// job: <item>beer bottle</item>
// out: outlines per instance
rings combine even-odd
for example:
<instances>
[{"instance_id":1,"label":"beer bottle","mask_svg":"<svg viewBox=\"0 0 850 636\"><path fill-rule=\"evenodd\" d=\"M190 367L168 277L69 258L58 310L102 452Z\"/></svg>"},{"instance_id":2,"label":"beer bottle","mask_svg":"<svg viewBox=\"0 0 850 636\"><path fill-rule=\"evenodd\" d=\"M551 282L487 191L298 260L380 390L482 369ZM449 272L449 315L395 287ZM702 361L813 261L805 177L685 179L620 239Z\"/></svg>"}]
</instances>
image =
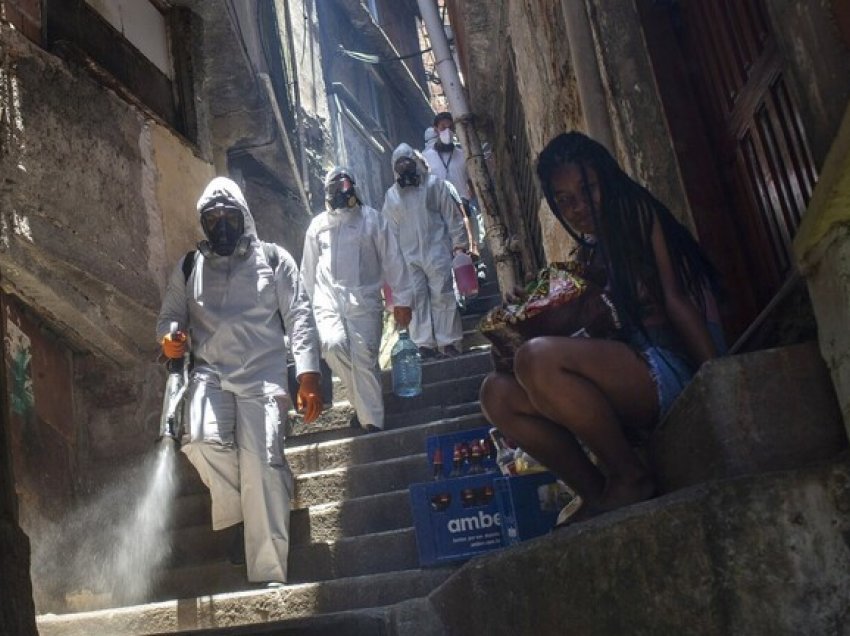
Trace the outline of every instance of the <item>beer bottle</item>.
<instances>
[{"instance_id":1,"label":"beer bottle","mask_svg":"<svg viewBox=\"0 0 850 636\"><path fill-rule=\"evenodd\" d=\"M442 450L438 446L434 452L432 463L433 469L433 477L436 481L443 477L443 465Z\"/></svg>"},{"instance_id":2,"label":"beer bottle","mask_svg":"<svg viewBox=\"0 0 850 636\"><path fill-rule=\"evenodd\" d=\"M450 477L459 477L461 473L462 456L460 443L455 444L453 451L452 466Z\"/></svg>"}]
</instances>

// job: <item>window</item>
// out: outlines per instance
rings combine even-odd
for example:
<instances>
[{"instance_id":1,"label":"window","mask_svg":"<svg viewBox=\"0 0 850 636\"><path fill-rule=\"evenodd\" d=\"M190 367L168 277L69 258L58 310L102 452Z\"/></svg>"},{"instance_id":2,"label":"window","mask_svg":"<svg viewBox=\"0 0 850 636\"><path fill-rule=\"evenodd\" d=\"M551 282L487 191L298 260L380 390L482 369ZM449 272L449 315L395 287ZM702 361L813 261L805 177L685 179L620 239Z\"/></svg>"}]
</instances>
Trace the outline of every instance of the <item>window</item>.
<instances>
[{"instance_id":1,"label":"window","mask_svg":"<svg viewBox=\"0 0 850 636\"><path fill-rule=\"evenodd\" d=\"M191 139L197 137L191 91L191 58L187 35L191 25L191 13L184 9L172 8L166 0L44 0L44 17L47 48L66 58L83 62L121 95L157 116L173 128Z\"/></svg>"},{"instance_id":2,"label":"window","mask_svg":"<svg viewBox=\"0 0 850 636\"><path fill-rule=\"evenodd\" d=\"M148 0L85 0L87 4L124 36L142 55L170 79L173 79L173 66L169 49L166 17Z\"/></svg>"},{"instance_id":3,"label":"window","mask_svg":"<svg viewBox=\"0 0 850 636\"><path fill-rule=\"evenodd\" d=\"M388 134L386 115L383 100L383 96L386 90L382 81L372 72L367 72L367 82L369 94L369 100L370 114L380 127L381 132Z\"/></svg>"}]
</instances>

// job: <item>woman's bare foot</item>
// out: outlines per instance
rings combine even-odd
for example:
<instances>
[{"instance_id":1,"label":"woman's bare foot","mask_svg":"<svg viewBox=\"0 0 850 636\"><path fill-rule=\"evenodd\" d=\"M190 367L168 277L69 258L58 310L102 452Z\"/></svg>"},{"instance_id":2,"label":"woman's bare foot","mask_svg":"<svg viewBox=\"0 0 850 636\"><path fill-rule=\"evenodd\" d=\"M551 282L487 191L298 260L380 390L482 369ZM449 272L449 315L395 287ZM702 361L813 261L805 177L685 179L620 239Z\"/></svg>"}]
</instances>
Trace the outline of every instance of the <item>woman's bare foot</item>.
<instances>
[{"instance_id":1,"label":"woman's bare foot","mask_svg":"<svg viewBox=\"0 0 850 636\"><path fill-rule=\"evenodd\" d=\"M609 511L650 499L655 495L656 487L654 480L648 472L635 479L627 479L619 477L609 477L604 490L596 507L603 511Z\"/></svg>"}]
</instances>

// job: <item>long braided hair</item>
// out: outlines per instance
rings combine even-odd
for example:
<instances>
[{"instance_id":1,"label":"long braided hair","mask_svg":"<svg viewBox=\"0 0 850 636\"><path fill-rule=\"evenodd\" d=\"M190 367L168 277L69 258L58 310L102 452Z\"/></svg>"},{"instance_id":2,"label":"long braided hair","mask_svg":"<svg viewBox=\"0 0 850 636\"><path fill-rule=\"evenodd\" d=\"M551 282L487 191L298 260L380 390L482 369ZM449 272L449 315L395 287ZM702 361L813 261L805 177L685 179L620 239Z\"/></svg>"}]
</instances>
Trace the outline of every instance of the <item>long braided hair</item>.
<instances>
[{"instance_id":1,"label":"long braided hair","mask_svg":"<svg viewBox=\"0 0 850 636\"><path fill-rule=\"evenodd\" d=\"M672 213L646 189L628 176L604 146L580 132L562 133L550 141L539 155L537 172L542 188L553 214L577 242L585 248L591 247L586 237L576 232L562 216L554 199L551 182L556 170L567 164L575 164L581 169L586 196L592 211L598 250L606 268L613 298L620 312L632 326L642 329L647 292L653 302L663 305L663 290L656 264L651 238L654 219L658 220L664 235L675 275L682 287L704 311L704 289L718 292L717 273L687 229L673 217ZM601 209L596 209L588 185L586 171L589 167L595 171L601 193Z\"/></svg>"}]
</instances>

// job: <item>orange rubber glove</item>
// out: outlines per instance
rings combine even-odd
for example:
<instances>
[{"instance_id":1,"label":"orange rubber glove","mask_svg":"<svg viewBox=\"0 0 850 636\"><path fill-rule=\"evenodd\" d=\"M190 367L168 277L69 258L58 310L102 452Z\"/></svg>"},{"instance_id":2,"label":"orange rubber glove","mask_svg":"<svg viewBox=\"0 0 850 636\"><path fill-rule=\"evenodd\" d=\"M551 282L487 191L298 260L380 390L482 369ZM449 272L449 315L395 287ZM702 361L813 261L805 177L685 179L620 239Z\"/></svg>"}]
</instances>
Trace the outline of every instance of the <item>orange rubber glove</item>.
<instances>
[{"instance_id":1,"label":"orange rubber glove","mask_svg":"<svg viewBox=\"0 0 850 636\"><path fill-rule=\"evenodd\" d=\"M298 377L299 383L299 387L296 402L298 410L304 412L304 423L310 423L317 419L322 412L323 406L319 385L321 374L316 372L305 372Z\"/></svg>"},{"instance_id":2,"label":"orange rubber glove","mask_svg":"<svg viewBox=\"0 0 850 636\"><path fill-rule=\"evenodd\" d=\"M178 359L183 357L186 351L187 333L180 331L176 331L165 335L162 339L161 343L163 354L170 359Z\"/></svg>"},{"instance_id":3,"label":"orange rubber glove","mask_svg":"<svg viewBox=\"0 0 850 636\"><path fill-rule=\"evenodd\" d=\"M406 329L410 324L412 317L412 308L405 306L395 306L393 309L393 316L396 324L399 329Z\"/></svg>"}]
</instances>

